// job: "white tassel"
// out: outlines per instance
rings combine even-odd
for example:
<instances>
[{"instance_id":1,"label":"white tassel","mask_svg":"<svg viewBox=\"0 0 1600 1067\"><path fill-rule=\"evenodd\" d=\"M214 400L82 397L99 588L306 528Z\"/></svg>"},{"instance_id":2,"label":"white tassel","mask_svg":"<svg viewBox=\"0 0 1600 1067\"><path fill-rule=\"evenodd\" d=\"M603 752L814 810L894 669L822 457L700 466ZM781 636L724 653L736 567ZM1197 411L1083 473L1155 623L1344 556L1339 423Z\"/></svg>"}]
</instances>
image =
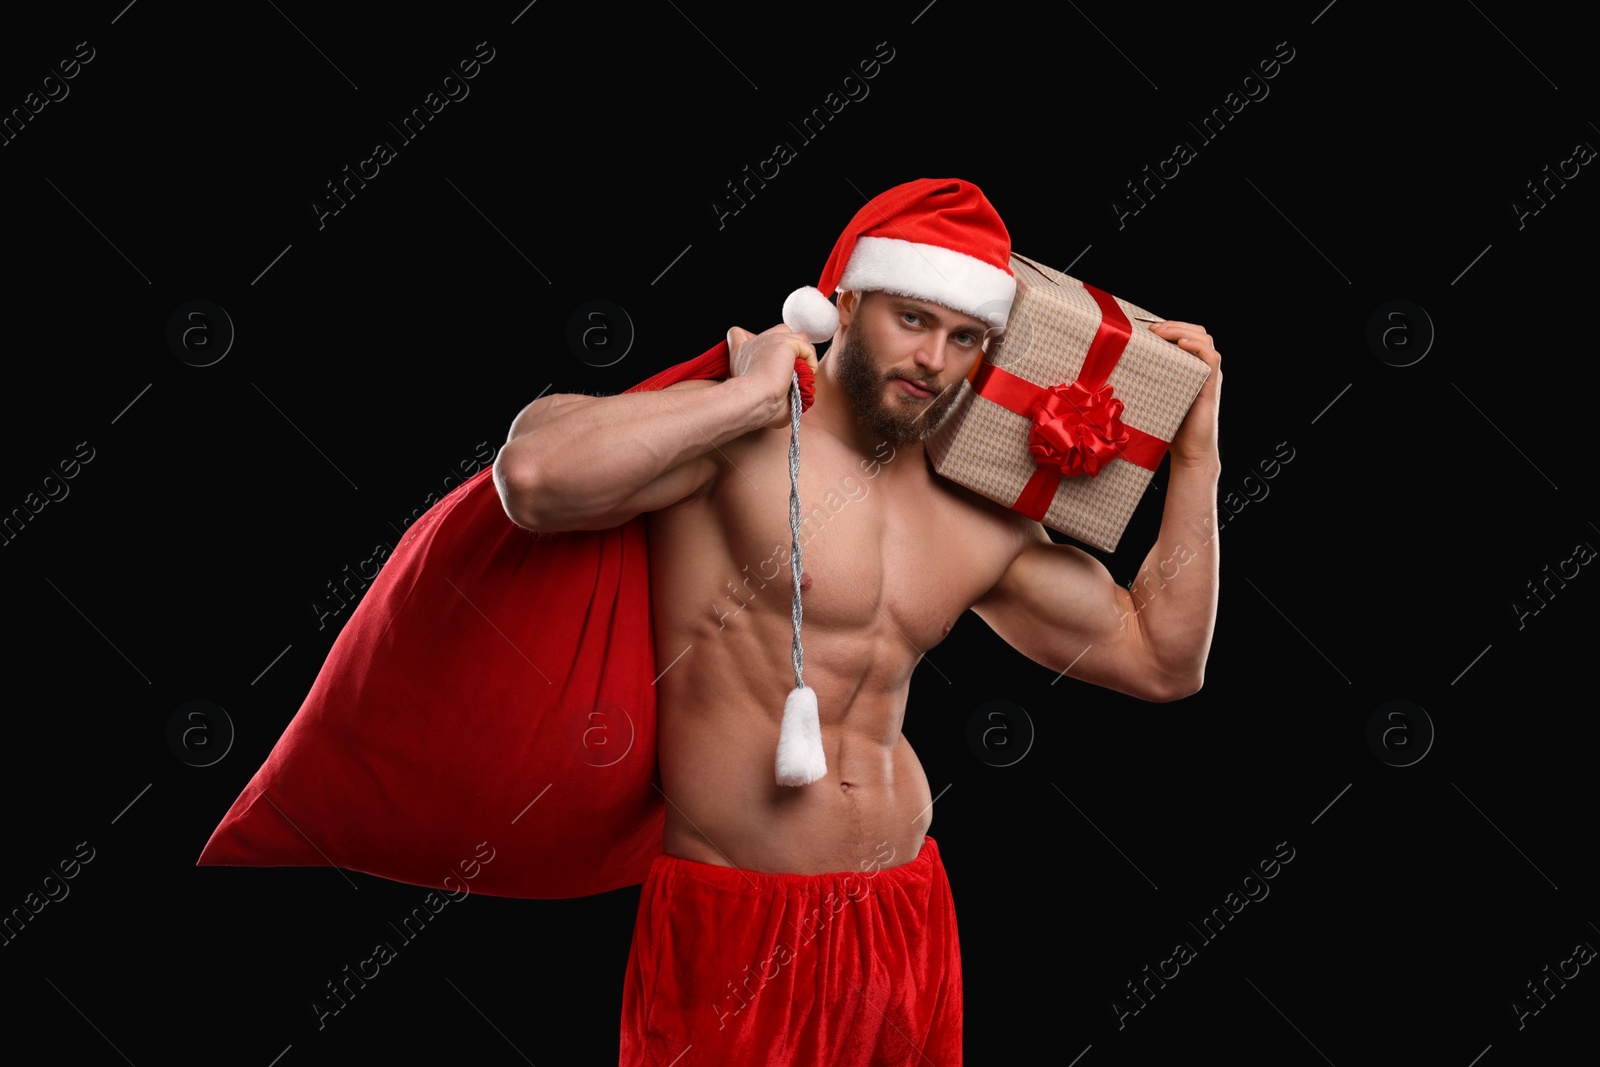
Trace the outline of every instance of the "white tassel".
<instances>
[{"instance_id":1,"label":"white tassel","mask_svg":"<svg viewBox=\"0 0 1600 1067\"><path fill-rule=\"evenodd\" d=\"M810 686L792 689L786 699L781 726L776 763L777 783L786 786L803 786L823 778L827 772L826 759L822 744L817 698Z\"/></svg>"},{"instance_id":2,"label":"white tassel","mask_svg":"<svg viewBox=\"0 0 1600 1067\"><path fill-rule=\"evenodd\" d=\"M815 691L805 685L803 677L802 612L802 549L799 538L801 510L799 495L799 426L802 409L798 371L792 373L790 394L791 414L791 437L789 453L791 545L790 564L793 587L791 609L793 636L791 651L795 685L786 698L776 758L776 781L781 786L804 786L820 780L828 772L822 744L818 703ZM822 294L812 290L820 300Z\"/></svg>"}]
</instances>

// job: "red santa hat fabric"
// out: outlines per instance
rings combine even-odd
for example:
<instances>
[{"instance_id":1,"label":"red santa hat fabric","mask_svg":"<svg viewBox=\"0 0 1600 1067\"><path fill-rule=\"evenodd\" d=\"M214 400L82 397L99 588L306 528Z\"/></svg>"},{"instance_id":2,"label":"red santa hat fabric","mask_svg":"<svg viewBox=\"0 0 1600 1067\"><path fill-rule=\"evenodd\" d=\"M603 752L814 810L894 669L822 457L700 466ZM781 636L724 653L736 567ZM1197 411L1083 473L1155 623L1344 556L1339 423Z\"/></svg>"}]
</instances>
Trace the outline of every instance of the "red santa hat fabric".
<instances>
[{"instance_id":1,"label":"red santa hat fabric","mask_svg":"<svg viewBox=\"0 0 1600 1067\"><path fill-rule=\"evenodd\" d=\"M975 184L959 179L919 179L889 189L864 205L841 233L824 268L818 286L794 291L784 305L784 322L816 342L830 338L838 325L837 313L829 298L838 290L879 291L928 300L1003 327L1016 289L1009 267L1010 236L996 210Z\"/></svg>"}]
</instances>

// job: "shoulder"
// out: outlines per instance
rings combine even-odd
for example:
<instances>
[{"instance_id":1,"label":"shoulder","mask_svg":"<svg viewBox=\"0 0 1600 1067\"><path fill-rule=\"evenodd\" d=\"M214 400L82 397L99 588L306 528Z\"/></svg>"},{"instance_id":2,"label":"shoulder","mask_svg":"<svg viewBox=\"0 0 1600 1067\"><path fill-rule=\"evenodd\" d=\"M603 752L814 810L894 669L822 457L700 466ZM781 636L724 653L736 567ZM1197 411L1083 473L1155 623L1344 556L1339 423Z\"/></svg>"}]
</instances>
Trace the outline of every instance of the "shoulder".
<instances>
[{"instance_id":1,"label":"shoulder","mask_svg":"<svg viewBox=\"0 0 1600 1067\"><path fill-rule=\"evenodd\" d=\"M981 532L983 541L1013 557L1031 544L1052 542L1042 525L1022 514L977 492L937 474L929 461L927 465L928 474L952 520L960 522Z\"/></svg>"},{"instance_id":2,"label":"shoulder","mask_svg":"<svg viewBox=\"0 0 1600 1067\"><path fill-rule=\"evenodd\" d=\"M1004 505L935 473L929 463L928 473L935 490L936 510L935 523L959 548L960 554L980 580L985 597L995 594L1004 585L1007 575L1015 572L1018 561L1038 550L1048 551L1054 544L1042 525Z\"/></svg>"}]
</instances>

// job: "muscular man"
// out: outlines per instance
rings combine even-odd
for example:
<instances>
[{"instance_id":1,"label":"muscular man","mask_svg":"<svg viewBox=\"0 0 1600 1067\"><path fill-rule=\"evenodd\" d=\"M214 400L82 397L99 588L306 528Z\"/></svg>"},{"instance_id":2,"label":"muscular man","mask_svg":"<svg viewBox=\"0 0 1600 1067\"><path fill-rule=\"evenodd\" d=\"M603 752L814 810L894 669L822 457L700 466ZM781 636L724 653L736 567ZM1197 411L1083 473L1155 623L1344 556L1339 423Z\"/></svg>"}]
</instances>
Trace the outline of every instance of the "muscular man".
<instances>
[{"instance_id":1,"label":"muscular man","mask_svg":"<svg viewBox=\"0 0 1600 1067\"><path fill-rule=\"evenodd\" d=\"M915 257L872 270L841 263L837 329L827 359L789 328L728 331L732 377L607 398L561 395L540 398L518 414L494 471L509 515L530 530L602 529L648 512L658 670L659 776L668 805L663 853L644 888L624 1004L623 1063L869 1063L960 1062L960 973L948 890L932 839L930 786L902 730L913 669L969 608L1021 653L1051 670L1153 701L1177 700L1199 689L1214 624L1218 566L1215 538L1143 609L1090 554L1052 541L1040 525L934 474L921 441L937 427L996 319L989 272L970 283L916 238ZM816 370L815 401L800 423L805 668L820 710L826 777L800 788L775 784L773 762L790 671L789 389L797 358ZM1211 375L1173 442L1162 530L1145 566L1170 558L1194 528L1215 529L1219 355L1201 326L1168 321L1149 328L1209 364ZM993 210L972 185L928 182L898 188L901 215L881 228L890 251L925 218L981 226ZM1007 262L1008 238L988 253L988 268Z\"/></svg>"}]
</instances>

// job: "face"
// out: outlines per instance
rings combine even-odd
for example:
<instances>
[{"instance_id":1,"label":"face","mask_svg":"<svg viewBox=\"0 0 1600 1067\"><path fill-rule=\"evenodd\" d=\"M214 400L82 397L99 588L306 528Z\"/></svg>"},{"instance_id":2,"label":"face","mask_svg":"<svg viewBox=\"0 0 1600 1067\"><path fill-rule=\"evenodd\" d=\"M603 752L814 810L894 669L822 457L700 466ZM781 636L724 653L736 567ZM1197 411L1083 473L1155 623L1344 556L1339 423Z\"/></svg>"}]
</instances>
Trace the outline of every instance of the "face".
<instances>
[{"instance_id":1,"label":"face","mask_svg":"<svg viewBox=\"0 0 1600 1067\"><path fill-rule=\"evenodd\" d=\"M928 437L938 428L959 395L959 386L980 354L986 323L929 301L871 292L856 298L842 347L837 356L837 376L860 425L870 434L897 447Z\"/></svg>"}]
</instances>

